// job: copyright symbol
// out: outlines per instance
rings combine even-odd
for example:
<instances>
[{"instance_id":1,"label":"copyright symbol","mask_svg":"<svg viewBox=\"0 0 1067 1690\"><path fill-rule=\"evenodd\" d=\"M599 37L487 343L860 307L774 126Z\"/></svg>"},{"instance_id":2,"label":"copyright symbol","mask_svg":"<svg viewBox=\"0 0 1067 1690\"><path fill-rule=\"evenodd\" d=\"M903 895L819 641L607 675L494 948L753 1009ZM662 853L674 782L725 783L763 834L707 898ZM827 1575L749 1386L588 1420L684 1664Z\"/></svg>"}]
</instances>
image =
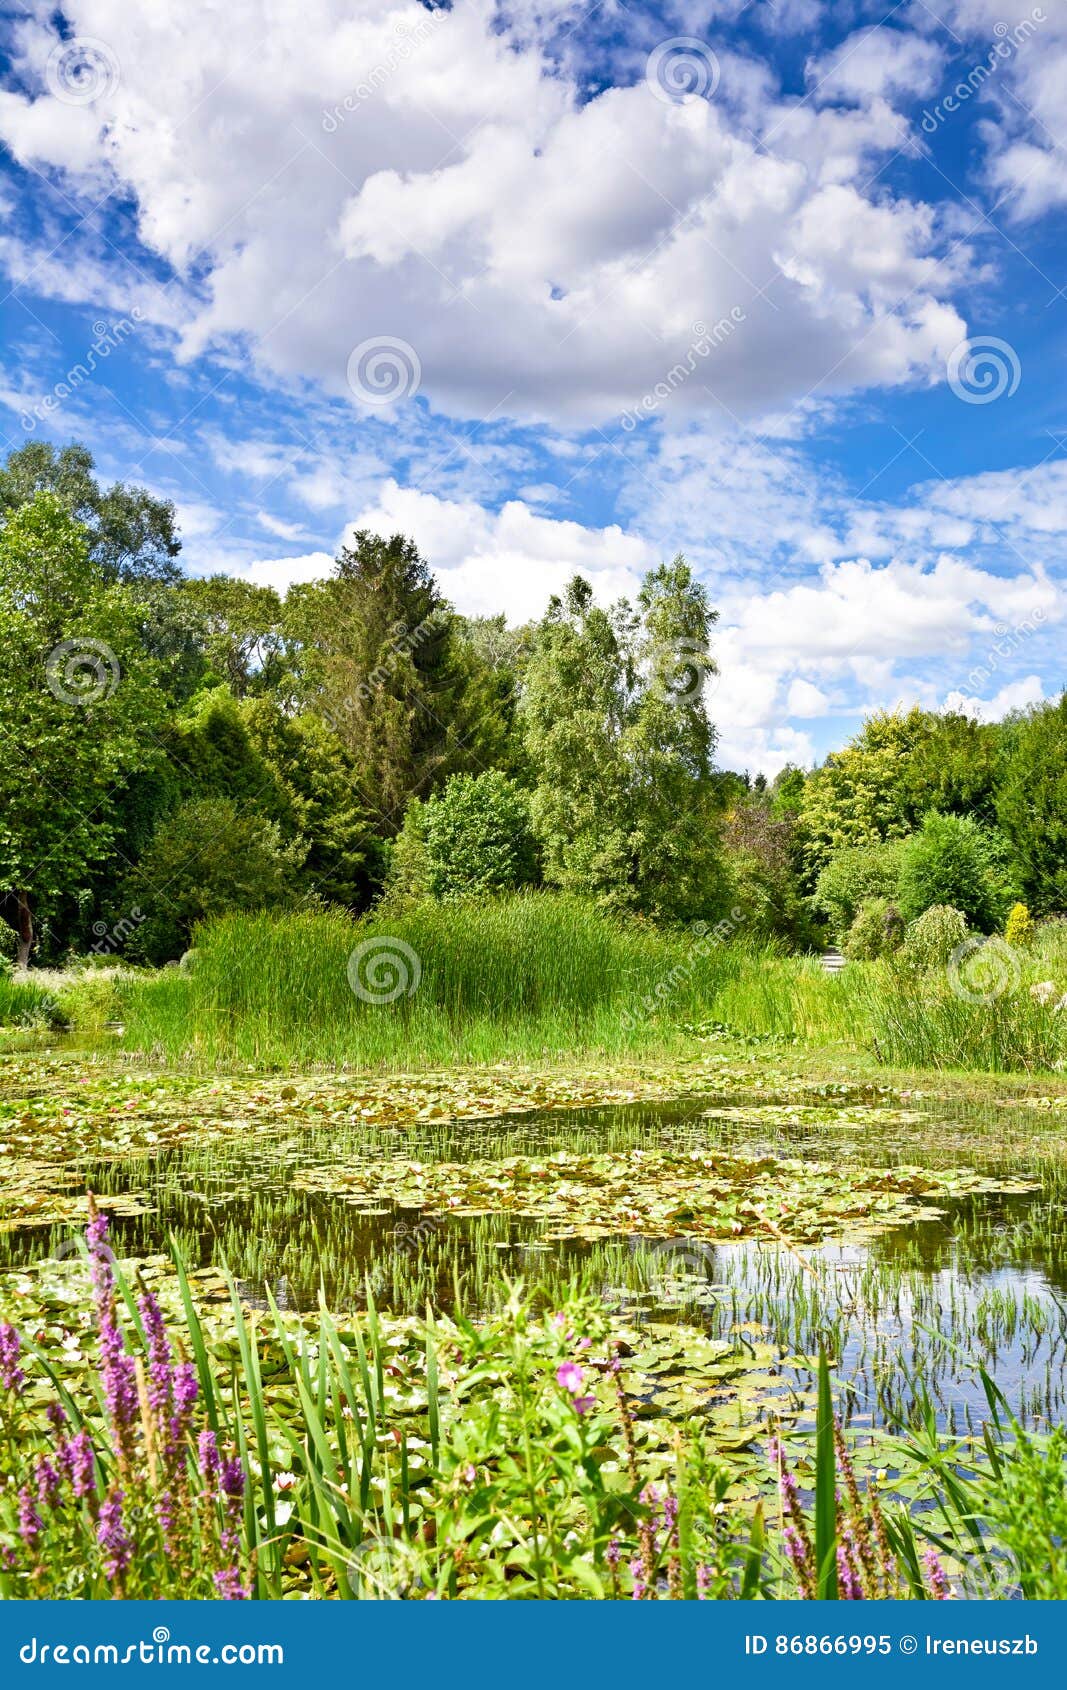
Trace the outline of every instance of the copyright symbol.
<instances>
[{"instance_id":1,"label":"copyright symbol","mask_svg":"<svg viewBox=\"0 0 1067 1690\"><path fill-rule=\"evenodd\" d=\"M917 1651L918 1647L917 1639L911 1635L904 1635L899 1641L899 1648L901 1653L907 1655L913 1654Z\"/></svg>"}]
</instances>

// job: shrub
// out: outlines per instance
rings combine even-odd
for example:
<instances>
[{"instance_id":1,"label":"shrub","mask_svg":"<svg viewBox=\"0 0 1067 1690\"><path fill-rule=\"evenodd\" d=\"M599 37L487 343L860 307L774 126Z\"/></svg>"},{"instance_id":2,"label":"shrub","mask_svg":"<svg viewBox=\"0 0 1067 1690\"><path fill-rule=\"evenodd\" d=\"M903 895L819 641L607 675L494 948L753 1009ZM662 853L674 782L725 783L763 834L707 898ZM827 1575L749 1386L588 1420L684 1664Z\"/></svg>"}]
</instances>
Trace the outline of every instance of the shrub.
<instances>
[{"instance_id":1,"label":"shrub","mask_svg":"<svg viewBox=\"0 0 1067 1690\"><path fill-rule=\"evenodd\" d=\"M1005 939L1012 946L1018 948L1028 948L1033 944L1035 935L1035 926L1026 904L1017 901L1010 910L1005 927Z\"/></svg>"},{"instance_id":2,"label":"shrub","mask_svg":"<svg viewBox=\"0 0 1067 1690\"><path fill-rule=\"evenodd\" d=\"M183 803L159 824L142 860L125 885L126 906L142 918L127 947L129 953L157 964L178 958L187 947L195 924L227 911L264 909L278 904L291 895L303 847L284 845L277 824L222 797Z\"/></svg>"},{"instance_id":3,"label":"shrub","mask_svg":"<svg viewBox=\"0 0 1067 1690\"><path fill-rule=\"evenodd\" d=\"M873 897L896 901L902 854L907 841L896 839L873 845L849 847L839 850L819 875L812 901L814 910L827 918L834 942L843 946L853 922L863 903Z\"/></svg>"},{"instance_id":4,"label":"shrub","mask_svg":"<svg viewBox=\"0 0 1067 1690\"><path fill-rule=\"evenodd\" d=\"M865 899L852 924L843 945L844 954L851 960L874 960L899 951L904 939L904 921L897 906L884 897Z\"/></svg>"},{"instance_id":5,"label":"shrub","mask_svg":"<svg viewBox=\"0 0 1067 1690\"><path fill-rule=\"evenodd\" d=\"M420 804L410 806L394 853L393 888L407 895L427 894L440 899L515 891L537 880L538 858L527 794L498 769L475 775L452 776L441 793Z\"/></svg>"},{"instance_id":6,"label":"shrub","mask_svg":"<svg viewBox=\"0 0 1067 1690\"><path fill-rule=\"evenodd\" d=\"M968 930L966 918L960 910L951 906L937 904L927 909L908 925L901 954L906 965L914 970L923 972L945 967L953 953L966 939Z\"/></svg>"},{"instance_id":7,"label":"shrub","mask_svg":"<svg viewBox=\"0 0 1067 1690\"><path fill-rule=\"evenodd\" d=\"M996 831L982 826L969 817L929 812L919 832L908 838L901 856L899 888L900 907L906 919L913 920L935 905L955 907L981 932L998 931L1012 902L1006 842Z\"/></svg>"}]
</instances>

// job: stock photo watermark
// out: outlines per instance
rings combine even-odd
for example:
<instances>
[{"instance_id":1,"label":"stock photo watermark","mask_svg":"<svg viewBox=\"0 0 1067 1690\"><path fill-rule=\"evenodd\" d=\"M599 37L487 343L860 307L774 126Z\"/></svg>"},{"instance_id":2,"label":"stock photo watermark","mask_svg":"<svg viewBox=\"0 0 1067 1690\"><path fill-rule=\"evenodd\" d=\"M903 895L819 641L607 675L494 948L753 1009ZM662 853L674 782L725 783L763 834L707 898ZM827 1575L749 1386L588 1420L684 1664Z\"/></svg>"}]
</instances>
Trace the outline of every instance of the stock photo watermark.
<instances>
[{"instance_id":1,"label":"stock photo watermark","mask_svg":"<svg viewBox=\"0 0 1067 1690\"><path fill-rule=\"evenodd\" d=\"M361 1002L376 1006L391 1004L402 997L413 997L421 981L421 959L409 943L394 936L375 936L362 941L350 952L346 971L351 991Z\"/></svg>"},{"instance_id":2,"label":"stock photo watermark","mask_svg":"<svg viewBox=\"0 0 1067 1690\"><path fill-rule=\"evenodd\" d=\"M709 46L698 38L684 36L667 39L650 52L646 67L646 84L657 99L666 104L682 104L694 99L711 99L720 84L721 70L719 60Z\"/></svg>"},{"instance_id":3,"label":"stock photo watermark","mask_svg":"<svg viewBox=\"0 0 1067 1690\"><path fill-rule=\"evenodd\" d=\"M96 321L93 326L93 339L81 360L71 366L50 391L34 403L23 407L20 420L24 433L31 433L51 419L62 407L65 401L72 397L87 383L92 381L103 363L118 350L144 318L140 308L134 307L129 314L116 322Z\"/></svg>"},{"instance_id":4,"label":"stock photo watermark","mask_svg":"<svg viewBox=\"0 0 1067 1690\"><path fill-rule=\"evenodd\" d=\"M68 706L85 707L101 702L113 694L121 678L121 668L116 653L103 640L82 636L59 642L48 654L45 664L46 685L57 701Z\"/></svg>"},{"instance_id":5,"label":"stock photo watermark","mask_svg":"<svg viewBox=\"0 0 1067 1690\"><path fill-rule=\"evenodd\" d=\"M745 311L739 306L733 306L727 316L721 318L710 328L699 322L693 325L693 338L682 360L676 363L656 385L643 395L636 403L621 413L619 421L623 429L631 433L640 422L654 415L662 403L685 385L704 359L729 339L737 328L747 320Z\"/></svg>"},{"instance_id":6,"label":"stock photo watermark","mask_svg":"<svg viewBox=\"0 0 1067 1690\"><path fill-rule=\"evenodd\" d=\"M1015 350L1006 340L993 336L982 336L960 342L947 359L947 372L949 385L955 395L964 402L973 405L985 405L1015 394L1021 382L1021 363Z\"/></svg>"},{"instance_id":7,"label":"stock photo watermark","mask_svg":"<svg viewBox=\"0 0 1067 1690\"><path fill-rule=\"evenodd\" d=\"M987 82L1035 35L1040 26L1047 22L1047 15L1041 7L1035 7L1026 18L1013 25L998 20L993 29L995 40L985 58L981 60L931 109L924 109L920 125L927 134L934 134L942 124L982 91Z\"/></svg>"},{"instance_id":8,"label":"stock photo watermark","mask_svg":"<svg viewBox=\"0 0 1067 1690\"><path fill-rule=\"evenodd\" d=\"M393 31L395 39L381 58L340 102L322 111L321 126L324 132L332 135L342 127L348 117L377 96L395 74L436 31L450 14L445 8L431 11L424 10L422 18L413 25L403 20L398 22Z\"/></svg>"},{"instance_id":9,"label":"stock photo watermark","mask_svg":"<svg viewBox=\"0 0 1067 1690\"><path fill-rule=\"evenodd\" d=\"M355 346L348 358L346 374L349 389L360 404L373 407L386 407L414 397L420 389L422 372L420 359L414 348L405 339L389 336L372 336Z\"/></svg>"}]
</instances>

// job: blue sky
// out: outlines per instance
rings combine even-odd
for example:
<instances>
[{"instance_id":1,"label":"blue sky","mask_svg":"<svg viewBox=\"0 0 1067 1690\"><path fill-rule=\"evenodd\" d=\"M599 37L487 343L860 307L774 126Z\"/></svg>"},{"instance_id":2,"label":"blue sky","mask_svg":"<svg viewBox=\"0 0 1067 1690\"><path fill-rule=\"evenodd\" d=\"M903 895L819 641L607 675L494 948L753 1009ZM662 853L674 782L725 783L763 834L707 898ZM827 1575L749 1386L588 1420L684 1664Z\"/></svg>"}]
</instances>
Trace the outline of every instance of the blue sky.
<instances>
[{"instance_id":1,"label":"blue sky","mask_svg":"<svg viewBox=\"0 0 1067 1690\"><path fill-rule=\"evenodd\" d=\"M577 568L605 599L635 589L645 568L683 549L721 611L711 703L725 765L768 770L821 757L878 706L951 703L989 718L1060 691L1067 499L1067 409L1064 405L1067 3L993 0L680 0L672 6L465 1L432 10L412 0L238 0L133 11L119 0L74 0L5 11L0 170L0 427L5 451L29 439L85 440L105 475L141 481L177 503L190 572L226 571L279 586L321 574L353 526L412 533L460 610L531 617Z\"/></svg>"}]
</instances>

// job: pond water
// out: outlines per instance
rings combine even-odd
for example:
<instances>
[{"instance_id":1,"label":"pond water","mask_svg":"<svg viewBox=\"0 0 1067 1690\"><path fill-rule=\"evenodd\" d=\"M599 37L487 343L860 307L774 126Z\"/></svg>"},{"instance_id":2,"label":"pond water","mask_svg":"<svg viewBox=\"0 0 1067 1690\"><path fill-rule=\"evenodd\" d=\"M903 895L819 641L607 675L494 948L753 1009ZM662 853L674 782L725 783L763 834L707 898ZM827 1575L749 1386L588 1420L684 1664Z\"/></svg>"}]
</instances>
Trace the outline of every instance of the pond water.
<instances>
[{"instance_id":1,"label":"pond water","mask_svg":"<svg viewBox=\"0 0 1067 1690\"><path fill-rule=\"evenodd\" d=\"M67 1171L75 1186L126 1199L111 1224L118 1253L144 1259L164 1252L171 1237L201 1275L205 1296L225 1294L216 1272L226 1262L248 1302L263 1302L265 1285L283 1308L313 1309L320 1295L340 1313L364 1306L369 1290L378 1308L403 1313L456 1307L477 1314L500 1296L501 1274L520 1279L549 1301L562 1282L583 1276L608 1305L640 1319L664 1320L741 1344L770 1340L777 1352L781 1390L805 1393L820 1339L838 1359L854 1425L884 1425L920 1411L927 1394L942 1428L963 1429L982 1417L987 1404L978 1366L988 1368L1020 1418L1037 1427L1062 1417L1067 1354L1067 1190L1063 1166L1034 1131L1032 1109L887 1098L873 1088L837 1086L797 1104L785 1093L721 1092L663 1102L529 1111L488 1118L385 1126L343 1121L294 1123L283 1107L261 1111L253 1128L100 1160L81 1155ZM783 1158L840 1169L843 1183L850 1168L963 1167L1034 1188L963 1195L914 1206L916 1219L855 1241L785 1245L772 1238L710 1241L678 1232L660 1239L596 1227L568 1238L542 1218L497 1212L449 1214L384 1195L374 1198L375 1169L476 1163L490 1174L510 1158L549 1158L561 1151L602 1158L725 1150L744 1159ZM73 1228L26 1226L3 1234L2 1265L19 1270L67 1250Z\"/></svg>"}]
</instances>

